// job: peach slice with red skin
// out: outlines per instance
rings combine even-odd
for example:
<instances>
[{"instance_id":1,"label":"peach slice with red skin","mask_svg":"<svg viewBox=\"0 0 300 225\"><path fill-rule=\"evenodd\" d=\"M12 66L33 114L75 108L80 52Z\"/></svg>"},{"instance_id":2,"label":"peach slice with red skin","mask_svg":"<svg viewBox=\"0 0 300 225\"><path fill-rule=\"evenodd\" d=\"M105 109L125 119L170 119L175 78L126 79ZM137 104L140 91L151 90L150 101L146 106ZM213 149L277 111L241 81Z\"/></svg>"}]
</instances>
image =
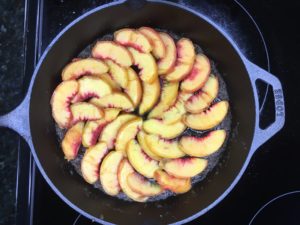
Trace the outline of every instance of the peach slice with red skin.
<instances>
[{"instance_id":1,"label":"peach slice with red skin","mask_svg":"<svg viewBox=\"0 0 300 225\"><path fill-rule=\"evenodd\" d=\"M139 106L139 114L142 115L151 109L152 109L158 100L160 95L160 82L158 78L156 80L151 83L143 82L142 83L143 89L143 93L141 102Z\"/></svg>"},{"instance_id":2,"label":"peach slice with red skin","mask_svg":"<svg viewBox=\"0 0 300 225\"><path fill-rule=\"evenodd\" d=\"M160 32L159 35L162 40L165 47L165 55L159 60L157 64L158 68L158 74L163 75L161 74L166 74L172 70L175 65L176 61L176 46L174 42L173 38L166 33Z\"/></svg>"},{"instance_id":3,"label":"peach slice with red skin","mask_svg":"<svg viewBox=\"0 0 300 225\"><path fill-rule=\"evenodd\" d=\"M110 61L109 59L105 60L106 64L109 66L109 73L112 78L120 87L125 88L127 87L129 79L128 78L127 68L121 66L111 60Z\"/></svg>"},{"instance_id":4,"label":"peach slice with red skin","mask_svg":"<svg viewBox=\"0 0 300 225\"><path fill-rule=\"evenodd\" d=\"M146 36L146 37L149 41L152 47L152 53L156 59L160 59L164 57L165 55L166 49L165 51L165 46L159 34L153 29L149 27L142 27L138 29L142 34Z\"/></svg>"},{"instance_id":5,"label":"peach slice with red skin","mask_svg":"<svg viewBox=\"0 0 300 225\"><path fill-rule=\"evenodd\" d=\"M209 107L212 101L213 101L212 97L207 94L207 93L201 91L197 93L189 98L185 103L185 109L189 112L194 114L199 113L200 113Z\"/></svg>"},{"instance_id":6,"label":"peach slice with red skin","mask_svg":"<svg viewBox=\"0 0 300 225\"><path fill-rule=\"evenodd\" d=\"M158 137L160 136L154 135L145 135L145 140L147 144L151 150L155 155L157 155L162 158L167 158L171 159L183 157L186 154L179 148L179 144L177 140L168 140Z\"/></svg>"},{"instance_id":7,"label":"peach slice with red skin","mask_svg":"<svg viewBox=\"0 0 300 225\"><path fill-rule=\"evenodd\" d=\"M120 109L123 111L125 111L129 112L134 110L134 108L132 103L130 99L128 98L126 94L120 93L119 92L115 92L113 93L105 96L101 98L92 98L89 102L101 108L115 108Z\"/></svg>"},{"instance_id":8,"label":"peach slice with red skin","mask_svg":"<svg viewBox=\"0 0 300 225\"><path fill-rule=\"evenodd\" d=\"M218 79L215 76L211 75L208 80L202 89L197 93L189 98L185 103L185 107L188 112L195 113L199 113L203 111L210 106L210 105L217 96L219 87Z\"/></svg>"},{"instance_id":9,"label":"peach slice with red skin","mask_svg":"<svg viewBox=\"0 0 300 225\"><path fill-rule=\"evenodd\" d=\"M79 90L76 96L72 99L72 103L83 101L89 98L94 97L100 98L107 95L112 93L112 90L109 84L103 80L97 77L91 76L84 76L78 80L79 88Z\"/></svg>"},{"instance_id":10,"label":"peach slice with red skin","mask_svg":"<svg viewBox=\"0 0 300 225\"><path fill-rule=\"evenodd\" d=\"M195 50L192 41L186 38L182 38L177 42L176 46L177 56L176 63L173 69L168 73L165 75L166 80L174 82L175 81L180 81L184 79L191 71L193 67L195 56Z\"/></svg>"},{"instance_id":11,"label":"peach slice with red skin","mask_svg":"<svg viewBox=\"0 0 300 225\"><path fill-rule=\"evenodd\" d=\"M103 59L109 59L113 61L123 67L129 67L133 64L133 60L132 56L128 50L123 46L116 43L112 41L98 41L92 50L92 55L94 58Z\"/></svg>"},{"instance_id":12,"label":"peach slice with red skin","mask_svg":"<svg viewBox=\"0 0 300 225\"><path fill-rule=\"evenodd\" d=\"M186 128L185 124L183 122L179 121L172 124L168 124L162 120L160 119L149 119L143 122L143 130L150 134L155 134L159 135L163 138L170 139L174 138L181 134Z\"/></svg>"},{"instance_id":13,"label":"peach slice with red skin","mask_svg":"<svg viewBox=\"0 0 300 225\"><path fill-rule=\"evenodd\" d=\"M135 71L131 68L128 68L128 75L129 81L127 86L124 91L128 95L132 102L135 108L139 105L142 97L142 87L141 82L138 76Z\"/></svg>"},{"instance_id":14,"label":"peach slice with red skin","mask_svg":"<svg viewBox=\"0 0 300 225\"><path fill-rule=\"evenodd\" d=\"M90 121L86 122L86 123L84 127L82 139L82 143L84 147L88 147L92 146L96 144L100 135L102 131L106 125L117 117L120 111L119 109L111 109L107 108L109 109L104 109L104 118L100 119L101 120Z\"/></svg>"},{"instance_id":15,"label":"peach slice with red skin","mask_svg":"<svg viewBox=\"0 0 300 225\"><path fill-rule=\"evenodd\" d=\"M52 96L51 99L52 115L55 121L61 129L62 128L66 128L70 126L70 123L72 119L72 114L70 108L70 103L73 98L77 93L79 88L78 82L74 80L69 80L71 81L64 81L58 85L54 91Z\"/></svg>"},{"instance_id":16,"label":"peach slice with red skin","mask_svg":"<svg viewBox=\"0 0 300 225\"><path fill-rule=\"evenodd\" d=\"M122 125L131 120L138 117L134 116L136 115L128 114L121 114L113 121L107 125L105 127L102 131L100 135L99 140L101 142L105 142L110 150L111 149L114 147L114 146L117 135L119 130L122 126Z\"/></svg>"},{"instance_id":17,"label":"peach slice with red skin","mask_svg":"<svg viewBox=\"0 0 300 225\"><path fill-rule=\"evenodd\" d=\"M61 146L66 159L69 161L75 159L78 153L78 151L81 145L82 140L82 136L84 125L84 123L83 122L79 122L70 128L66 133L62 141Z\"/></svg>"},{"instance_id":18,"label":"peach slice with red skin","mask_svg":"<svg viewBox=\"0 0 300 225\"><path fill-rule=\"evenodd\" d=\"M130 162L134 169L144 176L148 178L153 178L154 174L155 171L159 168L158 163L158 161L154 160L145 154L136 140L132 140L128 143L126 151L129 162Z\"/></svg>"},{"instance_id":19,"label":"peach slice with red skin","mask_svg":"<svg viewBox=\"0 0 300 225\"><path fill-rule=\"evenodd\" d=\"M107 154L108 150L106 144L102 142L101 142L96 145L86 150L83 157L81 161L81 169L82 175L86 182L90 183L91 184L95 183L99 178L99 172L100 164L105 155Z\"/></svg>"},{"instance_id":20,"label":"peach slice with red skin","mask_svg":"<svg viewBox=\"0 0 300 225\"><path fill-rule=\"evenodd\" d=\"M119 114L121 110L120 109L112 108L108 108L104 109L104 119L108 122L109 122L115 119Z\"/></svg>"},{"instance_id":21,"label":"peach slice with red skin","mask_svg":"<svg viewBox=\"0 0 300 225\"><path fill-rule=\"evenodd\" d=\"M127 181L130 188L134 191L144 196L154 196L159 194L163 192L163 189L157 184L149 181L139 174L135 172L133 172L127 176Z\"/></svg>"},{"instance_id":22,"label":"peach slice with red skin","mask_svg":"<svg viewBox=\"0 0 300 225\"><path fill-rule=\"evenodd\" d=\"M109 84L112 90L112 91L116 92L120 92L121 91L121 87L120 86L113 78L109 73L104 73L106 74L96 75L100 78L108 84Z\"/></svg>"},{"instance_id":23,"label":"peach slice with red skin","mask_svg":"<svg viewBox=\"0 0 300 225\"><path fill-rule=\"evenodd\" d=\"M99 119L101 120L90 121L86 122L83 133L82 142L83 146L87 148L88 147L90 147L96 144L98 140L98 138L101 133L103 129L107 124L107 121L104 119Z\"/></svg>"},{"instance_id":24,"label":"peach slice with red skin","mask_svg":"<svg viewBox=\"0 0 300 225\"><path fill-rule=\"evenodd\" d=\"M192 68L192 64L190 64L178 63L171 72L168 73L165 77L166 80L172 82L179 82L185 78L190 72Z\"/></svg>"},{"instance_id":25,"label":"peach slice with red skin","mask_svg":"<svg viewBox=\"0 0 300 225\"><path fill-rule=\"evenodd\" d=\"M114 151L110 151L105 157L100 167L100 182L105 192L109 195L113 196L117 195L120 191L121 189L118 180L118 169L121 162L123 158L123 154L120 152Z\"/></svg>"},{"instance_id":26,"label":"peach slice with red skin","mask_svg":"<svg viewBox=\"0 0 300 225\"><path fill-rule=\"evenodd\" d=\"M141 52L146 53L150 53L152 49L152 47L149 41L144 34L136 30L128 28L124 28L119 30L114 33L114 40L118 43L124 46L128 47L132 47Z\"/></svg>"},{"instance_id":27,"label":"peach slice with red skin","mask_svg":"<svg viewBox=\"0 0 300 225\"><path fill-rule=\"evenodd\" d=\"M222 122L226 116L228 111L229 105L227 101L221 101L216 103L206 110L200 113L196 114L188 114L184 116L183 120L186 125L191 128L197 130L205 130L210 129L216 126Z\"/></svg>"},{"instance_id":28,"label":"peach slice with red skin","mask_svg":"<svg viewBox=\"0 0 300 225\"><path fill-rule=\"evenodd\" d=\"M146 154L151 158L155 160L161 160L161 157L154 153L148 145L146 139L147 134L145 132L141 131L139 131L137 135L137 139L141 147Z\"/></svg>"},{"instance_id":29,"label":"peach slice with red skin","mask_svg":"<svg viewBox=\"0 0 300 225\"><path fill-rule=\"evenodd\" d=\"M184 104L184 102L192 95L188 93L180 93L177 100L175 104L167 110L163 112L162 117L163 121L167 124L172 124L182 120L182 117L185 115L186 111Z\"/></svg>"},{"instance_id":30,"label":"peach slice with red skin","mask_svg":"<svg viewBox=\"0 0 300 225\"><path fill-rule=\"evenodd\" d=\"M181 119L186 112L184 105L181 101L177 101L175 105L171 107L162 114L162 118L165 122L167 124L172 124L182 120Z\"/></svg>"},{"instance_id":31,"label":"peach slice with red skin","mask_svg":"<svg viewBox=\"0 0 300 225\"><path fill-rule=\"evenodd\" d=\"M126 155L126 148L129 141L135 138L139 130L141 129L143 120L141 120L143 119L138 117L131 120L124 124L119 130L116 138L115 147L116 150L121 152Z\"/></svg>"},{"instance_id":32,"label":"peach slice with red skin","mask_svg":"<svg viewBox=\"0 0 300 225\"><path fill-rule=\"evenodd\" d=\"M224 130L217 130L213 131L210 131L209 133L202 137L184 136L180 139L180 149L187 154L191 156L198 157L205 157L210 155L214 153L220 149L224 142L226 138L226 131Z\"/></svg>"},{"instance_id":33,"label":"peach slice with red skin","mask_svg":"<svg viewBox=\"0 0 300 225\"><path fill-rule=\"evenodd\" d=\"M208 162L206 159L202 159L193 157L188 157L190 158L169 159L161 161L160 166L169 174L176 177L181 178L189 178L197 175L204 171L208 164Z\"/></svg>"},{"instance_id":34,"label":"peach slice with red skin","mask_svg":"<svg viewBox=\"0 0 300 225\"><path fill-rule=\"evenodd\" d=\"M68 80L77 79L82 76L84 75L88 75L101 74L105 73L109 70L108 69L107 65L102 61L97 59L89 58L85 58L87 59L78 59L70 63L63 69L62 74L62 80L64 81Z\"/></svg>"},{"instance_id":35,"label":"peach slice with red skin","mask_svg":"<svg viewBox=\"0 0 300 225\"><path fill-rule=\"evenodd\" d=\"M148 115L148 118L161 118L162 113L171 107L176 101L178 95L178 91L179 83L177 82L166 82L166 80L163 84L161 93L160 100L156 106L152 109Z\"/></svg>"},{"instance_id":36,"label":"peach slice with red skin","mask_svg":"<svg viewBox=\"0 0 300 225\"><path fill-rule=\"evenodd\" d=\"M194 63L195 55L195 49L193 44L191 40L187 38L181 38L176 44L177 54L177 58L176 60L177 62L189 64L190 63Z\"/></svg>"},{"instance_id":37,"label":"peach slice with red skin","mask_svg":"<svg viewBox=\"0 0 300 225\"><path fill-rule=\"evenodd\" d=\"M198 90L204 86L209 77L211 69L209 59L203 54L198 54L195 59L195 61L193 65L193 67L189 75L181 82L181 87L180 85L181 90L185 92L192 93Z\"/></svg>"},{"instance_id":38,"label":"peach slice with red skin","mask_svg":"<svg viewBox=\"0 0 300 225\"><path fill-rule=\"evenodd\" d=\"M163 188L171 191L177 194L180 194L188 192L191 188L191 180L192 179L188 178L183 179L172 176L162 170L156 170L154 174L154 178Z\"/></svg>"},{"instance_id":39,"label":"peach slice with red skin","mask_svg":"<svg viewBox=\"0 0 300 225\"><path fill-rule=\"evenodd\" d=\"M72 121L73 124L79 121L83 121L96 120L101 119L104 115L103 110L94 105L90 103L84 102L79 102L71 105L70 108L73 116Z\"/></svg>"},{"instance_id":40,"label":"peach slice with red skin","mask_svg":"<svg viewBox=\"0 0 300 225\"><path fill-rule=\"evenodd\" d=\"M216 98L219 90L219 83L218 79L215 75L211 75L208 79L206 83L202 89L200 90L208 94L212 99L212 100Z\"/></svg>"},{"instance_id":41,"label":"peach slice with red skin","mask_svg":"<svg viewBox=\"0 0 300 225\"><path fill-rule=\"evenodd\" d=\"M128 49L131 54L132 54L134 63L140 70L139 74L142 81L143 80L144 82L151 83L156 80L158 76L157 65L155 60L153 56L149 53L142 53L138 51L133 48L129 47Z\"/></svg>"},{"instance_id":42,"label":"peach slice with red skin","mask_svg":"<svg viewBox=\"0 0 300 225\"><path fill-rule=\"evenodd\" d=\"M135 201L140 202L144 202L149 198L147 197L146 197L137 192L133 191L133 190L129 185L127 179L127 178L130 174L135 173L135 172L128 160L125 157L121 162L118 169L118 180L121 188L124 193L130 198Z\"/></svg>"}]
</instances>

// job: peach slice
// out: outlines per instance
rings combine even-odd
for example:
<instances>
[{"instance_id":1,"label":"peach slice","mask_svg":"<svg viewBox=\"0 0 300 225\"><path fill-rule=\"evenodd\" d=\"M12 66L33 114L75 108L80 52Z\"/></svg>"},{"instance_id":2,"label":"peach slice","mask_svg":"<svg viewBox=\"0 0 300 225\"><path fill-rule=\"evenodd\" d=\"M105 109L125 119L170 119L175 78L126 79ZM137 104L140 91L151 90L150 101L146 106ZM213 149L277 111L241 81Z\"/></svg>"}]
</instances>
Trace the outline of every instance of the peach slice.
<instances>
[{"instance_id":1,"label":"peach slice","mask_svg":"<svg viewBox=\"0 0 300 225\"><path fill-rule=\"evenodd\" d=\"M202 91L208 94L212 99L212 100L216 98L219 90L219 82L217 77L213 75L211 75L208 79L208 80L202 89Z\"/></svg>"},{"instance_id":2,"label":"peach slice","mask_svg":"<svg viewBox=\"0 0 300 225\"><path fill-rule=\"evenodd\" d=\"M167 81L174 82L178 82L185 78L190 72L192 68L192 64L188 64L180 63L176 65L172 71L165 76L165 78Z\"/></svg>"},{"instance_id":3,"label":"peach slice","mask_svg":"<svg viewBox=\"0 0 300 225\"><path fill-rule=\"evenodd\" d=\"M177 56L176 63L173 69L168 74L167 73L165 78L169 81L180 81L184 79L191 71L193 67L195 56L195 50L192 41L186 38L182 38L177 42L176 46L177 50Z\"/></svg>"},{"instance_id":4,"label":"peach slice","mask_svg":"<svg viewBox=\"0 0 300 225\"><path fill-rule=\"evenodd\" d=\"M99 98L92 98L90 101L90 103L102 108L117 108L127 112L135 110L134 109L133 105L129 98L125 94L116 92L111 94L98 99Z\"/></svg>"},{"instance_id":5,"label":"peach slice","mask_svg":"<svg viewBox=\"0 0 300 225\"><path fill-rule=\"evenodd\" d=\"M103 129L107 124L107 122L106 120L102 118L103 119L92 121L87 121L84 127L82 139L82 145L87 148L88 147L90 147L96 144L98 140L98 138Z\"/></svg>"},{"instance_id":6,"label":"peach slice","mask_svg":"<svg viewBox=\"0 0 300 225\"><path fill-rule=\"evenodd\" d=\"M143 151L151 158L155 160L161 160L161 157L160 157L154 153L148 145L146 141L146 139L147 133L146 135L143 131L139 131L137 135L137 139Z\"/></svg>"},{"instance_id":7,"label":"peach slice","mask_svg":"<svg viewBox=\"0 0 300 225\"><path fill-rule=\"evenodd\" d=\"M122 126L119 130L117 136L115 145L115 149L118 151L120 151L124 154L126 154L126 148L129 141L135 138L139 130L141 129L143 121L142 118L135 118L122 125Z\"/></svg>"},{"instance_id":8,"label":"peach slice","mask_svg":"<svg viewBox=\"0 0 300 225\"><path fill-rule=\"evenodd\" d=\"M192 179L188 178L183 179L172 176L162 170L156 170L154 174L154 178L163 188L171 191L177 194L180 194L188 192L191 188L191 180Z\"/></svg>"},{"instance_id":9,"label":"peach slice","mask_svg":"<svg viewBox=\"0 0 300 225\"><path fill-rule=\"evenodd\" d=\"M104 118L100 119L101 120L90 121L86 122L85 126L84 127L82 139L82 143L84 147L88 147L92 146L96 144L101 133L104 127L111 121L115 119L118 115L120 111L119 109L105 109L104 112Z\"/></svg>"},{"instance_id":10,"label":"peach slice","mask_svg":"<svg viewBox=\"0 0 300 225\"><path fill-rule=\"evenodd\" d=\"M209 77L211 69L209 59L203 54L198 54L195 59L195 61L193 65L193 67L189 75L181 82L181 87L180 85L181 90L185 92L192 93L198 90L204 86Z\"/></svg>"},{"instance_id":11,"label":"peach slice","mask_svg":"<svg viewBox=\"0 0 300 225\"><path fill-rule=\"evenodd\" d=\"M185 103L193 94L191 93L180 92L179 99Z\"/></svg>"},{"instance_id":12,"label":"peach slice","mask_svg":"<svg viewBox=\"0 0 300 225\"><path fill-rule=\"evenodd\" d=\"M133 63L133 59L129 51L123 46L116 43L112 41L98 41L92 50L92 55L94 58L105 59L109 59L113 61L121 66L126 67L130 67Z\"/></svg>"},{"instance_id":13,"label":"peach slice","mask_svg":"<svg viewBox=\"0 0 300 225\"><path fill-rule=\"evenodd\" d=\"M91 184L95 183L99 178L99 172L100 164L105 155L107 154L108 150L106 144L102 142L101 144L101 142L96 145L86 150L82 159L81 164L81 169L82 175L86 182L90 183Z\"/></svg>"},{"instance_id":14,"label":"peach slice","mask_svg":"<svg viewBox=\"0 0 300 225\"><path fill-rule=\"evenodd\" d=\"M151 111L148 115L148 118L161 118L161 116L165 110L169 109L175 102L177 98L178 94L178 90L179 84L178 82L171 82L173 83L168 82L164 82L162 88L160 100L158 103Z\"/></svg>"},{"instance_id":15,"label":"peach slice","mask_svg":"<svg viewBox=\"0 0 300 225\"><path fill-rule=\"evenodd\" d=\"M52 97L51 96L52 115L55 121L61 129L62 128L67 128L70 124L72 118L72 114L70 110L70 103L73 98L77 93L79 88L78 82L74 80L69 80L71 81L65 81L59 84L54 91Z\"/></svg>"},{"instance_id":16,"label":"peach slice","mask_svg":"<svg viewBox=\"0 0 300 225\"><path fill-rule=\"evenodd\" d=\"M110 151L105 157L100 167L100 182L105 192L110 195L113 196L117 195L120 191L120 186L118 180L118 169L121 162L123 158L123 154L120 152L114 151Z\"/></svg>"},{"instance_id":17,"label":"peach slice","mask_svg":"<svg viewBox=\"0 0 300 225\"><path fill-rule=\"evenodd\" d=\"M127 151L126 149L128 159L134 169L144 176L148 178L153 178L154 176L154 172L159 168L158 163L158 161L152 159L145 154L136 140L132 140L128 143L127 147Z\"/></svg>"},{"instance_id":18,"label":"peach slice","mask_svg":"<svg viewBox=\"0 0 300 225\"><path fill-rule=\"evenodd\" d=\"M142 34L146 36L146 37L149 41L152 47L152 52L155 58L160 59L164 57L166 51L164 43L161 38L159 34L153 29L149 27L142 27L138 29Z\"/></svg>"},{"instance_id":19,"label":"peach slice","mask_svg":"<svg viewBox=\"0 0 300 225\"><path fill-rule=\"evenodd\" d=\"M78 151L81 145L83 129L84 128L84 124L83 122L79 122L70 128L66 133L62 141L61 146L64 153L65 157L68 161L71 160L75 159L78 153Z\"/></svg>"},{"instance_id":20,"label":"peach slice","mask_svg":"<svg viewBox=\"0 0 300 225\"><path fill-rule=\"evenodd\" d=\"M208 164L208 161L205 159L196 158L192 157L188 157L190 158L170 159L161 161L161 165L164 170L169 174L176 177L181 178L187 178L195 176L200 173L204 171Z\"/></svg>"},{"instance_id":21,"label":"peach slice","mask_svg":"<svg viewBox=\"0 0 300 225\"><path fill-rule=\"evenodd\" d=\"M185 136L180 139L180 149L187 154L191 156L198 157L205 157L210 155L214 153L220 149L224 142L226 138L226 131L224 130L214 130L216 131L211 131L206 135L202 137Z\"/></svg>"},{"instance_id":22,"label":"peach slice","mask_svg":"<svg viewBox=\"0 0 300 225\"><path fill-rule=\"evenodd\" d=\"M154 196L159 194L163 191L161 187L157 184L149 181L139 174L135 172L133 172L127 176L127 181L130 188L134 191L144 196Z\"/></svg>"},{"instance_id":23,"label":"peach slice","mask_svg":"<svg viewBox=\"0 0 300 225\"><path fill-rule=\"evenodd\" d=\"M132 47L141 52L146 53L150 53L152 49L152 47L149 41L144 34L136 30L128 28L124 28L119 30L114 33L114 40L118 43L124 46L128 47Z\"/></svg>"},{"instance_id":24,"label":"peach slice","mask_svg":"<svg viewBox=\"0 0 300 225\"><path fill-rule=\"evenodd\" d=\"M78 102L80 103L75 103L70 106L71 111L73 116L72 122L73 124L79 121L97 120L102 118L104 115L103 110L94 105L90 103L84 102Z\"/></svg>"},{"instance_id":25,"label":"peach slice","mask_svg":"<svg viewBox=\"0 0 300 225\"><path fill-rule=\"evenodd\" d=\"M152 83L150 83L142 82L143 89L143 93L141 102L139 106L139 114L142 115L146 112L153 108L154 104L155 105L159 98L160 94L160 82L158 78Z\"/></svg>"},{"instance_id":26,"label":"peach slice","mask_svg":"<svg viewBox=\"0 0 300 225\"><path fill-rule=\"evenodd\" d=\"M186 125L191 128L197 130L205 130L210 129L216 126L221 123L227 114L229 106L228 102L226 101L221 101L217 103L216 103L206 110L200 113L196 114L188 114L184 116L183 120Z\"/></svg>"},{"instance_id":27,"label":"peach slice","mask_svg":"<svg viewBox=\"0 0 300 225\"><path fill-rule=\"evenodd\" d=\"M114 145L115 141L119 130L121 126L127 122L132 119L137 118L135 115L129 114L121 114L113 121L107 125L105 127L102 131L100 136L99 139L100 142L105 142L110 150L111 149L115 146Z\"/></svg>"},{"instance_id":28,"label":"peach slice","mask_svg":"<svg viewBox=\"0 0 300 225\"><path fill-rule=\"evenodd\" d=\"M81 59L74 61L70 63L63 69L62 74L62 80L64 81L74 79L76 79L84 75L102 74L107 72L108 68L106 64L100 60L91 58L87 58L85 59Z\"/></svg>"},{"instance_id":29,"label":"peach slice","mask_svg":"<svg viewBox=\"0 0 300 225\"><path fill-rule=\"evenodd\" d=\"M190 97L185 103L185 108L188 112L196 114L196 113L200 113L209 107L211 102L212 101L210 96L206 93L201 91L196 94Z\"/></svg>"},{"instance_id":30,"label":"peach slice","mask_svg":"<svg viewBox=\"0 0 300 225\"><path fill-rule=\"evenodd\" d=\"M163 121L167 124L172 124L176 122L181 121L182 117L185 115L186 111L184 104L185 100L189 98L192 95L188 93L180 93L177 100L175 104L163 113L162 116Z\"/></svg>"},{"instance_id":31,"label":"peach slice","mask_svg":"<svg viewBox=\"0 0 300 225\"><path fill-rule=\"evenodd\" d=\"M83 101L91 97L95 97L100 98L107 95L112 93L112 90L109 84L103 80L97 77L89 76L84 76L78 80L79 88L79 90L76 96L72 99L72 103Z\"/></svg>"},{"instance_id":32,"label":"peach slice","mask_svg":"<svg viewBox=\"0 0 300 225\"><path fill-rule=\"evenodd\" d=\"M149 53L142 53L130 47L129 49L128 47L129 52L132 54L134 61L134 65L136 65L140 70L139 74L142 80L148 83L151 83L157 79L158 75L157 69L157 65L155 60L153 56Z\"/></svg>"},{"instance_id":33,"label":"peach slice","mask_svg":"<svg viewBox=\"0 0 300 225\"><path fill-rule=\"evenodd\" d=\"M147 119L143 124L143 128L147 133L160 135L162 138L171 139L176 137L182 133L186 128L185 124L180 121L177 122L172 124L168 124L163 121L164 120L156 119Z\"/></svg>"},{"instance_id":34,"label":"peach slice","mask_svg":"<svg viewBox=\"0 0 300 225\"><path fill-rule=\"evenodd\" d=\"M132 102L135 108L139 105L142 97L142 86L139 78L135 71L131 68L128 68L128 75L129 81L127 86L124 91L128 95Z\"/></svg>"},{"instance_id":35,"label":"peach slice","mask_svg":"<svg viewBox=\"0 0 300 225\"><path fill-rule=\"evenodd\" d=\"M105 60L106 63L109 67L109 72L113 80L116 81L117 84L123 88L126 88L128 84L128 78L127 69L119 65L111 60Z\"/></svg>"},{"instance_id":36,"label":"peach slice","mask_svg":"<svg viewBox=\"0 0 300 225\"><path fill-rule=\"evenodd\" d=\"M133 190L129 185L127 179L127 178L130 174L135 173L134 170L130 164L127 159L123 159L120 164L118 170L118 180L121 188L124 193L130 198L135 201L140 202L145 202L148 198L134 191Z\"/></svg>"},{"instance_id":37,"label":"peach slice","mask_svg":"<svg viewBox=\"0 0 300 225\"><path fill-rule=\"evenodd\" d=\"M193 44L191 40L187 38L182 38L176 43L177 53L177 57L176 61L180 63L191 64L189 63L194 63L195 57L195 49Z\"/></svg>"},{"instance_id":38,"label":"peach slice","mask_svg":"<svg viewBox=\"0 0 300 225\"><path fill-rule=\"evenodd\" d=\"M119 114L121 110L120 109L112 108L108 108L104 109L104 119L108 122L109 122L115 119Z\"/></svg>"},{"instance_id":39,"label":"peach slice","mask_svg":"<svg viewBox=\"0 0 300 225\"><path fill-rule=\"evenodd\" d=\"M161 38L165 47L165 53L164 57L159 60L157 64L158 68L158 74L163 75L161 74L165 74L171 71L175 65L176 61L176 46L172 37L171 37L166 33L160 32L159 35Z\"/></svg>"},{"instance_id":40,"label":"peach slice","mask_svg":"<svg viewBox=\"0 0 300 225\"><path fill-rule=\"evenodd\" d=\"M203 111L207 108L209 107L213 100L217 97L219 84L218 83L218 79L214 76L210 76L208 80L202 89L196 94L190 97L185 103L185 107L188 112L195 113L199 113Z\"/></svg>"},{"instance_id":41,"label":"peach slice","mask_svg":"<svg viewBox=\"0 0 300 225\"><path fill-rule=\"evenodd\" d=\"M171 159L183 157L186 154L179 148L179 144L177 140L168 140L158 137L160 136L154 135L146 135L145 138L147 144L153 153L163 158L167 158Z\"/></svg>"},{"instance_id":42,"label":"peach slice","mask_svg":"<svg viewBox=\"0 0 300 225\"><path fill-rule=\"evenodd\" d=\"M118 83L114 80L110 74L106 73L104 74L102 74L98 76L100 78L108 84L109 84L112 90L112 91L116 92L121 91L121 88Z\"/></svg>"}]
</instances>

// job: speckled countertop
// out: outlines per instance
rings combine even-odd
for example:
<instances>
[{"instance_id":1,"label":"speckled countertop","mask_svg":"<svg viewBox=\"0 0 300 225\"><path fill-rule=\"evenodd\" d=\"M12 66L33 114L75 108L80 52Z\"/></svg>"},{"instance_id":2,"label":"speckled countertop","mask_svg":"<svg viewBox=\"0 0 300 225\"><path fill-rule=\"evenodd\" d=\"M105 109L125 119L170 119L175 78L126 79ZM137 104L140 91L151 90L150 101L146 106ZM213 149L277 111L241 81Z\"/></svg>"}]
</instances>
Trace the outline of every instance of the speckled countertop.
<instances>
[{"instance_id":1,"label":"speckled countertop","mask_svg":"<svg viewBox=\"0 0 300 225\"><path fill-rule=\"evenodd\" d=\"M22 99L22 90L24 73L23 69L24 65L23 54L23 40L24 6L25 4L23 0L1 0L0 7L0 79L0 116L8 112L14 108ZM17 134L10 130L4 128L0 128L0 224L15 224L16 193L17 153L17 149L19 138Z\"/></svg>"}]
</instances>

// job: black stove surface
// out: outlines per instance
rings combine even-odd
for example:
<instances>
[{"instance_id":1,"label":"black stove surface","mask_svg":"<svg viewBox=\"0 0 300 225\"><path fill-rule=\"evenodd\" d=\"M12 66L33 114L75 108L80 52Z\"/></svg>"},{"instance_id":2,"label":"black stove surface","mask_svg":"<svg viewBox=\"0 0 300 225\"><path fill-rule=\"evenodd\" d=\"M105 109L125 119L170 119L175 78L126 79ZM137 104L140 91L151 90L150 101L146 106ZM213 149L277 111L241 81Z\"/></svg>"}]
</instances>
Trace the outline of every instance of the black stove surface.
<instances>
[{"instance_id":1,"label":"black stove surface","mask_svg":"<svg viewBox=\"0 0 300 225\"><path fill-rule=\"evenodd\" d=\"M298 128L300 124L296 109L300 99L296 91L300 80L297 69L300 34L297 29L300 18L299 11L300 3L290 0L285 1L255 0L250 1L244 0L193 0L189 1L175 1L193 8L205 14L219 24L231 35L243 52L251 61L279 77L283 85L287 111L286 124L282 131L261 147L254 155L244 175L232 192L217 206L201 217L189 224L217 225L242 224L291 224L289 225L300 224L300 199L298 191L300 187L299 147L297 145ZM18 192L18 204L19 208L17 224L47 225L60 224L70 225L75 224L79 225L94 224L93 222L81 216L62 201L48 186L32 162L21 167L29 171L30 177L20 174L18 183L25 185ZM28 44L33 50L27 54L32 66L28 66L26 81L28 81L35 62L58 32L74 19L91 9L111 1L97 0L86 1L56 0L45 0L31 1L26 1L28 12L26 16L31 23L27 28L32 31L28 35ZM265 124L273 113L268 85L260 84L261 115ZM20 143L19 152L29 151L25 144ZM23 153L26 158L30 161L30 154Z\"/></svg>"}]
</instances>

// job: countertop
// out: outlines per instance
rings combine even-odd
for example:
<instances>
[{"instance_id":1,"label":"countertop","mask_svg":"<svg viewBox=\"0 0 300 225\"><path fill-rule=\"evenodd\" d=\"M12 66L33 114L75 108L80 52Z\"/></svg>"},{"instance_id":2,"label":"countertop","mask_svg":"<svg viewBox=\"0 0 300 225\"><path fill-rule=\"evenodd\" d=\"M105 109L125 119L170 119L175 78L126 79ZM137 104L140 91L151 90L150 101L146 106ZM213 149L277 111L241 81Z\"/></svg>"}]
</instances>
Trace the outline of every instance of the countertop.
<instances>
[{"instance_id":1,"label":"countertop","mask_svg":"<svg viewBox=\"0 0 300 225\"><path fill-rule=\"evenodd\" d=\"M24 72L23 73L24 63L23 56L24 12L24 1L20 0L1 0L0 7L0 90L0 116L10 111L22 100L22 91ZM8 129L0 128L0 224L14 224L15 219L16 197L16 185L17 163L17 149L20 138L16 133Z\"/></svg>"}]
</instances>

